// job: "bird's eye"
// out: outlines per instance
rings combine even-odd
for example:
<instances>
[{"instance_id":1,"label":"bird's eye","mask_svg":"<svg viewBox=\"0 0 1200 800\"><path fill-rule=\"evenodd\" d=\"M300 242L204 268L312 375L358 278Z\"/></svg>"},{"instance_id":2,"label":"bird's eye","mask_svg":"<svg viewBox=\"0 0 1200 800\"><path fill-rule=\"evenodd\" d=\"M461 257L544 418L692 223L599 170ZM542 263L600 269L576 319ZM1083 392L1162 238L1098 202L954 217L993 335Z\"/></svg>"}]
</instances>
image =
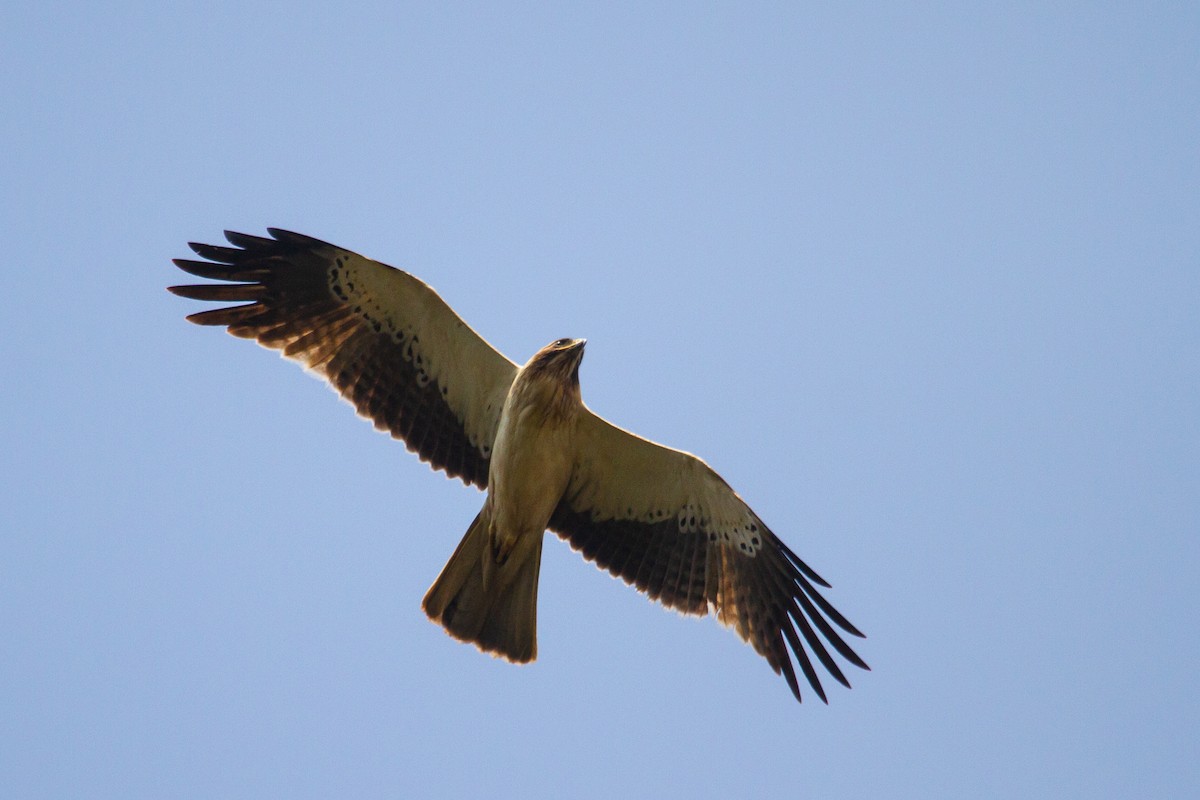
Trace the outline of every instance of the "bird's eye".
<instances>
[{"instance_id":1,"label":"bird's eye","mask_svg":"<svg viewBox=\"0 0 1200 800\"><path fill-rule=\"evenodd\" d=\"M554 343L556 347L562 347L567 345L572 341L568 338L561 338Z\"/></svg>"}]
</instances>

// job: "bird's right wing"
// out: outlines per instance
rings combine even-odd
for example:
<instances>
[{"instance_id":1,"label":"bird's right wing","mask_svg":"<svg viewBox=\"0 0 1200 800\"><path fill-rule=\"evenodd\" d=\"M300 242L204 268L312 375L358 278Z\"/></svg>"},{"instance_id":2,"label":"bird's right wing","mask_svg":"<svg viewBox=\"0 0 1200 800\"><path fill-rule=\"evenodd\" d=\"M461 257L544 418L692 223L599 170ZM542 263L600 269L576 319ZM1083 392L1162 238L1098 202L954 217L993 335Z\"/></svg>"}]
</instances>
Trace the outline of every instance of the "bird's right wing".
<instances>
[{"instance_id":1,"label":"bird's right wing","mask_svg":"<svg viewBox=\"0 0 1200 800\"><path fill-rule=\"evenodd\" d=\"M379 428L389 432L431 465L480 488L486 488L491 450L505 396L519 368L470 328L430 287L409 274L322 241L282 230L269 229L272 239L226 231L231 247L191 243L192 249L207 261L177 259L174 263L187 273L226 282L169 287L171 292L192 299L245 303L199 312L187 318L197 324L226 326L232 335L251 338L318 373Z\"/></svg>"},{"instance_id":2,"label":"bird's right wing","mask_svg":"<svg viewBox=\"0 0 1200 800\"><path fill-rule=\"evenodd\" d=\"M830 586L777 537L719 475L697 456L650 441L614 425L584 408L577 426L577 454L570 483L548 526L586 558L665 605L685 613L703 615L711 609L762 655L777 674L783 674L797 700L801 696L792 657L821 700L827 698L813 663L814 658L839 682L850 685L829 650L861 668L869 668L834 628L858 637L863 634L827 601L818 588Z\"/></svg>"}]
</instances>

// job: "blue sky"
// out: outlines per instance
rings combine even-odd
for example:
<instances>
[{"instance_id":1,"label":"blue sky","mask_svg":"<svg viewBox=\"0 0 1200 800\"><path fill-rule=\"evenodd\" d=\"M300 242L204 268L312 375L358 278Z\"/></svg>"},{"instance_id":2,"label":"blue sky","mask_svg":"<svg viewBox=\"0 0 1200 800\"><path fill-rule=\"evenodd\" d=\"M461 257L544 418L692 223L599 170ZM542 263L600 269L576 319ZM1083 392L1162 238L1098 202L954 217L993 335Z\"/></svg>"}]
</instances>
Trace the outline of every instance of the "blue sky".
<instances>
[{"instance_id":1,"label":"blue sky","mask_svg":"<svg viewBox=\"0 0 1200 800\"><path fill-rule=\"evenodd\" d=\"M544 5L16 4L0 10L0 140L6 280L0 430L0 793L15 797L507 796L1180 797L1196 791L1200 453L1200 13L1193 4L917 4ZM197 305L166 294L188 240L216 241L224 227L258 234L269 224L306 232L413 271L515 361L561 335L590 339L582 376L586 402L617 424L704 456L790 545L835 585L829 598L869 635L859 651L874 669L801 706L755 653L715 623L666 613L550 538L541 573L538 663L517 669L452 641L422 615L418 603L480 505L480 494L434 473L296 367L262 348L182 321Z\"/></svg>"}]
</instances>

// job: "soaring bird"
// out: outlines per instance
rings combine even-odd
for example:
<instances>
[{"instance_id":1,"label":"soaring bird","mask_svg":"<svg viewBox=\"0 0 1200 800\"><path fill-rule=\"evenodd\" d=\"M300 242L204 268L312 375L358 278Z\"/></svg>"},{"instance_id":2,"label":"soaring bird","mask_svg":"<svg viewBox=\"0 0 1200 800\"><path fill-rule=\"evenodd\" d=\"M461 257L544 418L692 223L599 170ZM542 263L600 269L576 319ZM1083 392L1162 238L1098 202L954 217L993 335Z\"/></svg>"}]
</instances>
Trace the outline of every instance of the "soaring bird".
<instances>
[{"instance_id":1,"label":"soaring bird","mask_svg":"<svg viewBox=\"0 0 1200 800\"><path fill-rule=\"evenodd\" d=\"M544 533L551 529L585 557L666 606L686 614L705 615L711 610L781 673L798 701L802 697L792 657L819 698L828 702L812 658L840 683L850 685L830 650L857 667L870 669L837 631L863 636L817 589L831 586L775 535L733 489L701 458L636 436L593 413L582 401L578 377L586 340L563 337L541 348L522 367L509 360L466 324L432 288L410 274L317 239L284 230L268 229L270 238L226 231L230 246L189 244L203 260L175 259L174 264L189 274L221 282L169 287L172 293L197 300L240 303L191 314L187 319L200 325L225 326L233 336L254 339L322 376L379 429L389 432L435 468L487 492L483 506L423 600L423 610L454 637L516 663L535 659L537 592Z\"/></svg>"}]
</instances>

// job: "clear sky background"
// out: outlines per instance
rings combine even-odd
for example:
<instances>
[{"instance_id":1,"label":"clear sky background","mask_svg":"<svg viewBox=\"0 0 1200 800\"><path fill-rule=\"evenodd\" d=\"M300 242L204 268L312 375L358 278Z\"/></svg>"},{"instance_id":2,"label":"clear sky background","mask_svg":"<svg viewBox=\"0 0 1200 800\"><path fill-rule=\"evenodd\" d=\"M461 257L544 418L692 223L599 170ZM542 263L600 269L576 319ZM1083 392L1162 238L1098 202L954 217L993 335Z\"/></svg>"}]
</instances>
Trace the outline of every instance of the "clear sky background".
<instances>
[{"instance_id":1,"label":"clear sky background","mask_svg":"<svg viewBox=\"0 0 1200 800\"><path fill-rule=\"evenodd\" d=\"M1200 790L1197 579L1200 569L1200 12L1194 3L816 4L286 4L238 3L6 3L0 13L0 188L3 253L0 419L0 793L6 797L1185 797ZM478 508L482 495L431 471L294 365L252 344L182 321L200 305L166 294L188 240L218 241L224 227L260 234L268 224L306 232L413 271L515 361L558 336L587 336L584 399L615 423L704 456L787 542L835 585L828 597L868 634L850 691L830 682L830 704L795 701L762 660L720 625L663 611L550 537L541 574L539 662L519 669L453 641L425 619L418 604Z\"/></svg>"}]
</instances>

